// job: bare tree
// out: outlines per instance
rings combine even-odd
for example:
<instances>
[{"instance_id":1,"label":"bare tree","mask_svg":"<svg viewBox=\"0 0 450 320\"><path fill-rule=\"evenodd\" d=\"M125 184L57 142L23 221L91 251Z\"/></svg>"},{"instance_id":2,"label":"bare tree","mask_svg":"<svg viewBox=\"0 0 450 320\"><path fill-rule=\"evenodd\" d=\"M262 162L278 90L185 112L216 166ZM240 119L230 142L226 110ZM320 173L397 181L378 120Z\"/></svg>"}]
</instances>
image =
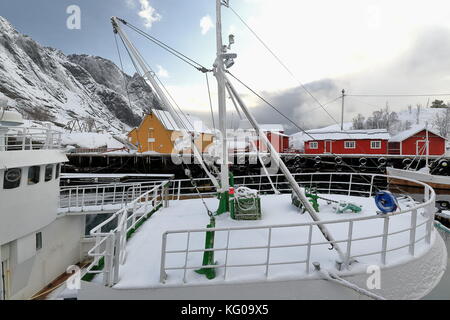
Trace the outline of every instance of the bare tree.
<instances>
[{"instance_id":1,"label":"bare tree","mask_svg":"<svg viewBox=\"0 0 450 320\"><path fill-rule=\"evenodd\" d=\"M353 129L357 130L360 129L364 129L364 126L365 118L362 114L358 114L354 119L353 117L352 123Z\"/></svg>"},{"instance_id":2,"label":"bare tree","mask_svg":"<svg viewBox=\"0 0 450 320\"><path fill-rule=\"evenodd\" d=\"M421 104L417 104L416 107L417 107L416 118L416 124L419 124L420 117L420 113L422 105Z\"/></svg>"},{"instance_id":3,"label":"bare tree","mask_svg":"<svg viewBox=\"0 0 450 320\"><path fill-rule=\"evenodd\" d=\"M450 130L450 108L447 106L444 111L445 112L440 112L435 115L432 121L432 125L436 128L443 137L447 137L448 134Z\"/></svg>"}]
</instances>

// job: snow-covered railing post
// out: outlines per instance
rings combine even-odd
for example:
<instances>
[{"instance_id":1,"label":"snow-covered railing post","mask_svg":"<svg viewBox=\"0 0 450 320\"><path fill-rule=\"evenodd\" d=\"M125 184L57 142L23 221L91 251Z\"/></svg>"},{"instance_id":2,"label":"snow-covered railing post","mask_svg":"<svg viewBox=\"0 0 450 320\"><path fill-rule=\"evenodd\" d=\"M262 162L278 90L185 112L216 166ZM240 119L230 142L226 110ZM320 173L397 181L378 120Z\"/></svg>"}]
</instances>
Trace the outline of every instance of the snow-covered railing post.
<instances>
[{"instance_id":1,"label":"snow-covered railing post","mask_svg":"<svg viewBox=\"0 0 450 320\"><path fill-rule=\"evenodd\" d=\"M101 237L99 236L95 236L94 254L93 264L96 265L98 264L100 257L100 245Z\"/></svg>"},{"instance_id":2,"label":"snow-covered railing post","mask_svg":"<svg viewBox=\"0 0 450 320\"><path fill-rule=\"evenodd\" d=\"M374 177L376 176L372 175L371 178L370 184L369 197L373 196L372 195L373 189Z\"/></svg>"},{"instance_id":3,"label":"snow-covered railing post","mask_svg":"<svg viewBox=\"0 0 450 320\"><path fill-rule=\"evenodd\" d=\"M22 131L22 148L20 149L25 150L26 148L26 130L25 127ZM31 140L30 138L30 142L31 144ZM32 149L31 147L30 150Z\"/></svg>"},{"instance_id":4,"label":"snow-covered railing post","mask_svg":"<svg viewBox=\"0 0 450 320\"><path fill-rule=\"evenodd\" d=\"M169 206L169 194L168 185L170 183L168 183L164 185L163 184L162 191L163 203L163 207L166 208Z\"/></svg>"},{"instance_id":5,"label":"snow-covered railing post","mask_svg":"<svg viewBox=\"0 0 450 320\"><path fill-rule=\"evenodd\" d=\"M266 260L265 273L266 279L268 276L269 267L270 257L270 252L272 237L272 228L270 227L268 231L268 240L267 245Z\"/></svg>"},{"instance_id":6,"label":"snow-covered railing post","mask_svg":"<svg viewBox=\"0 0 450 320\"><path fill-rule=\"evenodd\" d=\"M120 264L124 262L121 261L122 252L122 248L121 244L122 240L122 232L119 231L119 236L115 237L115 241L114 246L115 247L114 254L113 265L114 263L113 283L113 285L119 282L119 276Z\"/></svg>"},{"instance_id":7,"label":"snow-covered railing post","mask_svg":"<svg viewBox=\"0 0 450 320\"><path fill-rule=\"evenodd\" d=\"M165 263L166 253L167 235L167 231L163 233L162 238L161 258L160 271L160 283L165 283L166 278L167 276L165 270Z\"/></svg>"},{"instance_id":8,"label":"snow-covered railing post","mask_svg":"<svg viewBox=\"0 0 450 320\"><path fill-rule=\"evenodd\" d=\"M428 220L426 226L426 235L425 239L427 244L431 244L431 235L433 228L434 217L435 211L435 195L433 192L433 201L431 201L428 205L424 207L424 214L425 216ZM432 191L430 186L429 185L425 185L424 196L425 201L429 201L431 198Z\"/></svg>"},{"instance_id":9,"label":"snow-covered railing post","mask_svg":"<svg viewBox=\"0 0 450 320\"><path fill-rule=\"evenodd\" d=\"M328 189L328 194L332 193L331 192L331 187L333 175L332 172L330 175Z\"/></svg>"},{"instance_id":10,"label":"snow-covered railing post","mask_svg":"<svg viewBox=\"0 0 450 320\"><path fill-rule=\"evenodd\" d=\"M411 223L410 238L410 242L409 251L410 255L414 256L415 250L415 242L416 234L417 216L417 209L413 209L411 212Z\"/></svg>"},{"instance_id":11,"label":"snow-covered railing post","mask_svg":"<svg viewBox=\"0 0 450 320\"><path fill-rule=\"evenodd\" d=\"M178 193L177 200L180 200L181 186L181 180L179 180L178 183Z\"/></svg>"},{"instance_id":12,"label":"snow-covered railing post","mask_svg":"<svg viewBox=\"0 0 450 320\"><path fill-rule=\"evenodd\" d=\"M313 225L309 225L308 240L307 250L306 265L306 273L309 274L310 270L310 264L311 252L312 234Z\"/></svg>"},{"instance_id":13,"label":"snow-covered railing post","mask_svg":"<svg viewBox=\"0 0 450 320\"><path fill-rule=\"evenodd\" d=\"M82 194L81 205L81 209L82 213L84 211L84 207L85 201L84 202L85 196L85 190L83 187Z\"/></svg>"},{"instance_id":14,"label":"snow-covered railing post","mask_svg":"<svg viewBox=\"0 0 450 320\"><path fill-rule=\"evenodd\" d=\"M353 173L350 173L349 185L348 190L348 196L352 195L351 194L352 183L353 177Z\"/></svg>"},{"instance_id":15,"label":"snow-covered railing post","mask_svg":"<svg viewBox=\"0 0 450 320\"><path fill-rule=\"evenodd\" d=\"M351 256L351 247L353 235L353 221L350 221L349 224L348 228L347 243L345 262L345 268L349 269L350 262Z\"/></svg>"},{"instance_id":16,"label":"snow-covered railing post","mask_svg":"<svg viewBox=\"0 0 450 320\"><path fill-rule=\"evenodd\" d=\"M385 216L384 218L383 216L384 222L382 238L381 260L381 261L383 265L386 265L386 259L387 251L386 253L387 248L387 244L389 228L389 216Z\"/></svg>"},{"instance_id":17,"label":"snow-covered railing post","mask_svg":"<svg viewBox=\"0 0 450 320\"><path fill-rule=\"evenodd\" d=\"M186 280L186 275L187 267L188 257L190 241L190 237L191 233L189 232L188 231L187 236L186 249L184 261L184 266L183 281L185 284Z\"/></svg>"},{"instance_id":18,"label":"snow-covered railing post","mask_svg":"<svg viewBox=\"0 0 450 320\"><path fill-rule=\"evenodd\" d=\"M114 232L111 231L107 237L106 241L106 245L104 257L104 272L103 270L104 277L103 282L105 286L112 286L113 282L113 269L114 247Z\"/></svg>"},{"instance_id":19,"label":"snow-covered railing post","mask_svg":"<svg viewBox=\"0 0 450 320\"><path fill-rule=\"evenodd\" d=\"M105 201L106 187L107 186L103 186L102 200L101 203L101 210L103 210ZM95 204L96 206L97 204L97 199ZM98 190L97 191L98 193Z\"/></svg>"}]
</instances>

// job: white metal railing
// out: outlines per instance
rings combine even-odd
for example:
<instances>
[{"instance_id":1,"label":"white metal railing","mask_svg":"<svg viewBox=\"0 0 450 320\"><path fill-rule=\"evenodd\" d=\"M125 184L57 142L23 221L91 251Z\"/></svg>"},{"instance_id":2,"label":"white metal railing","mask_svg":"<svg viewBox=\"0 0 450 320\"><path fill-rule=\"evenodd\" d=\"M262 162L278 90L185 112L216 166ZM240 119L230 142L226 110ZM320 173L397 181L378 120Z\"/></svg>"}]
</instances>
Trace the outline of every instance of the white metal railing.
<instances>
[{"instance_id":1,"label":"white metal railing","mask_svg":"<svg viewBox=\"0 0 450 320\"><path fill-rule=\"evenodd\" d=\"M187 230L166 231L162 237L160 276L160 282L164 284L168 270L181 270L183 274L182 279L186 282L186 272L193 269L208 268L223 269L223 277L226 278L228 269L243 267L265 267L265 277L269 276L270 267L276 265L304 264L306 273L310 272L311 257L318 248L333 245L324 239L314 241L312 236L318 225L325 225L332 231L334 226L339 226L346 229L346 236L334 242L345 245L345 261L339 261L343 266L348 268L350 262L357 258L361 259L368 256L376 259L379 264L387 265L388 253L407 248L408 255L414 256L418 242L424 241L428 245L431 241L435 208L435 194L433 189L426 184L406 178L422 189L424 201L420 203L413 202L410 206L394 213L328 221L266 226L222 228L203 228ZM385 187L388 177L384 175L357 173L317 173L307 174L303 173L295 175L301 186L316 186L319 193L353 195L369 197L375 194L376 181ZM266 240L264 244L257 246L231 246L233 234L237 231L250 231L253 230L265 230ZM272 236L273 232L284 228L293 228L306 229L307 240L281 245L272 243ZM254 249L266 250L266 258L264 262L256 263L241 263L235 264L229 263L228 259L230 252L239 252L243 255ZM223 252L225 256L218 264L204 266L200 265L188 266L188 258L190 254L204 253L208 251ZM190 247L190 242L193 234L205 234L208 232L215 232L216 244L218 238L222 237L221 241L225 245L208 249ZM284 248L305 248L303 258L292 261L271 261L271 251ZM271 191L268 180L263 183L263 176L235 177L235 185L240 184L260 190ZM182 249L172 250L167 248L168 236L183 234L186 242ZM179 199L190 192L182 194L182 186L183 180L174 180L169 191L173 198ZM355 234L361 234L360 222L367 221L373 225L374 235L367 235L356 237ZM290 190L286 181L282 181L281 175L273 175L272 180L279 191L286 191ZM167 256L184 254L184 262L177 266L170 266L166 264ZM409 219L408 226L399 230L394 228L400 219ZM375 241L377 245L376 251L365 245ZM391 241L399 235L406 235L402 241ZM203 194L211 194L209 190ZM382 220L381 224L375 222Z\"/></svg>"},{"instance_id":2,"label":"white metal railing","mask_svg":"<svg viewBox=\"0 0 450 320\"><path fill-rule=\"evenodd\" d=\"M61 133L50 129L40 128L16 127L6 127L2 126L0 129L0 151L36 150L43 149L61 149Z\"/></svg>"},{"instance_id":3,"label":"white metal railing","mask_svg":"<svg viewBox=\"0 0 450 320\"><path fill-rule=\"evenodd\" d=\"M367 173L322 173L317 172L313 173L295 173L293 175L301 187L316 187L319 193L328 193L333 192L337 194L371 196L373 195L377 186L386 186L386 176ZM271 181L276 189L281 192L291 192L291 188L288 181L285 178L283 174L270 175L270 181L266 175L256 175L238 176L234 177L234 182L235 186L245 186L259 191L262 193L274 194ZM171 200L176 200L199 197L198 193L191 183L190 179L178 179L171 181L169 188L169 196ZM203 197L212 196L216 196L216 190L208 178L199 178L194 180L197 182L197 188ZM342 181L335 180L340 177ZM330 183L334 184L332 189Z\"/></svg>"},{"instance_id":4,"label":"white metal railing","mask_svg":"<svg viewBox=\"0 0 450 320\"><path fill-rule=\"evenodd\" d=\"M61 187L59 201L60 212L65 213L78 212L101 211L107 209L111 210L120 206L120 208L124 207L127 203L132 201L139 195L151 189L156 185L162 182L152 182L138 183L121 183L107 184L85 185L70 187Z\"/></svg>"},{"instance_id":5,"label":"white metal railing","mask_svg":"<svg viewBox=\"0 0 450 320\"><path fill-rule=\"evenodd\" d=\"M164 181L152 187L153 188L139 195L132 201L116 212L110 217L98 225L90 231L90 235L95 239L95 245L88 251L88 255L94 258L93 262L85 269L84 274L95 274L102 273L104 285L111 286L118 282L118 278L120 265L124 263L126 258L126 242L130 232L136 228L148 218L148 214L158 210L161 206L168 207L167 187L168 181ZM109 231L102 231L102 229L113 223L117 226ZM103 267L100 271L94 269L103 258Z\"/></svg>"}]
</instances>

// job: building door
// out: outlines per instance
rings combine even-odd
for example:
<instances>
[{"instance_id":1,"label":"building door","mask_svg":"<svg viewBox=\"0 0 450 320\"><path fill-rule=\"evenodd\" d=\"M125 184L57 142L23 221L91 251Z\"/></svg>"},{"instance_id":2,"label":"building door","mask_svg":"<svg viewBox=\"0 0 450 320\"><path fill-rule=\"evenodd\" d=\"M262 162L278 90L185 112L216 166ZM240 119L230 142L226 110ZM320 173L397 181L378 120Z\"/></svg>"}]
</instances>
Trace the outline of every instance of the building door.
<instances>
[{"instance_id":1,"label":"building door","mask_svg":"<svg viewBox=\"0 0 450 320\"><path fill-rule=\"evenodd\" d=\"M1 278L0 285L0 300L6 300L7 296L7 268L7 263L8 261L7 260L1 262L0 274Z\"/></svg>"},{"instance_id":2,"label":"building door","mask_svg":"<svg viewBox=\"0 0 450 320\"><path fill-rule=\"evenodd\" d=\"M416 155L426 155L427 153L426 140L417 140L416 143Z\"/></svg>"},{"instance_id":3,"label":"building door","mask_svg":"<svg viewBox=\"0 0 450 320\"><path fill-rule=\"evenodd\" d=\"M325 140L324 145L324 153L331 153L332 151L332 141L330 140Z\"/></svg>"}]
</instances>

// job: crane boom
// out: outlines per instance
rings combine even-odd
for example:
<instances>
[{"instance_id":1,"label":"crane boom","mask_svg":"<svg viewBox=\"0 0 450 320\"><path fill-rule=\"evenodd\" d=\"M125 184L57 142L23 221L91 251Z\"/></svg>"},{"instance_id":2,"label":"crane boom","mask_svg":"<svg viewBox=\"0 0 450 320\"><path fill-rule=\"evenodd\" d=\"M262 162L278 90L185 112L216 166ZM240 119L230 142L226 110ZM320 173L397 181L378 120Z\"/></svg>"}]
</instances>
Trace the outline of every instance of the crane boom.
<instances>
[{"instance_id":1,"label":"crane boom","mask_svg":"<svg viewBox=\"0 0 450 320\"><path fill-rule=\"evenodd\" d=\"M185 126L169 100L154 77L155 73L146 63L141 54L129 39L126 33L122 29L119 23L127 24L126 21L117 17L112 17L111 20L114 32L120 36L128 50L132 58L142 70L142 76L145 81L157 95L162 103L164 110L170 113L176 124L180 129ZM221 188L217 180L207 167L203 160L202 156L195 143L192 143L192 149L196 160L197 160L212 182L216 189Z\"/></svg>"}]
</instances>

